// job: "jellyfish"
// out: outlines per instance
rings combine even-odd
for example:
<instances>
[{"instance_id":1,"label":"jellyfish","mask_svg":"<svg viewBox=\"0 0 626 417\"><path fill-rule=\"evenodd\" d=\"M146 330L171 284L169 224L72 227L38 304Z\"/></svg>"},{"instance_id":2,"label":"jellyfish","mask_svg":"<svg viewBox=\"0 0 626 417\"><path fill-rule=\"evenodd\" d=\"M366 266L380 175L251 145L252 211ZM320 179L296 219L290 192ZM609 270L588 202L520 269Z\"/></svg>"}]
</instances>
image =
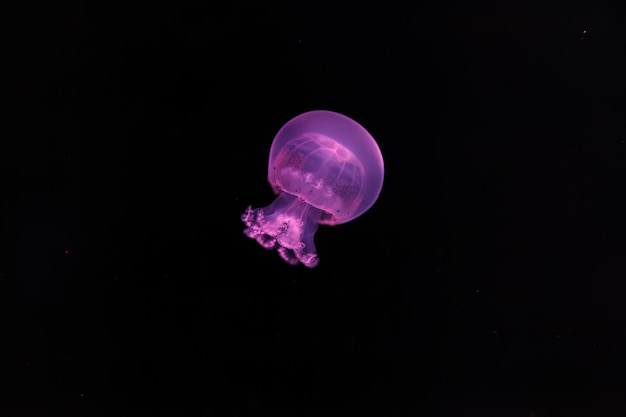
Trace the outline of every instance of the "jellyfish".
<instances>
[{"instance_id":1,"label":"jellyfish","mask_svg":"<svg viewBox=\"0 0 626 417\"><path fill-rule=\"evenodd\" d=\"M310 268L317 266L319 260L313 238L319 225L333 226L351 221L365 213L376 201L382 189L384 173L384 164L381 152L374 138L358 123L345 115L325 110L315 110L298 115L286 123L278 132L270 148L268 171L268 180L277 198L266 207L253 209L250 205L241 217L246 226L244 234L255 240L264 248L274 250L290 265L302 264Z\"/></svg>"}]
</instances>

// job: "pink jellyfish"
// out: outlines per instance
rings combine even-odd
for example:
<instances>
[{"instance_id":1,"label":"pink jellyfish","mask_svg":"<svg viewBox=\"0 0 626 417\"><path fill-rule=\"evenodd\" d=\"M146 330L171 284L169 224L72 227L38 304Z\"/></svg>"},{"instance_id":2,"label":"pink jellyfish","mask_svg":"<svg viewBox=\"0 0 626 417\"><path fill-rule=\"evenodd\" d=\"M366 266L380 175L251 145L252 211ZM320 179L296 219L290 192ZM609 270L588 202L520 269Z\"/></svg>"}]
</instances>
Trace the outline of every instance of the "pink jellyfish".
<instances>
[{"instance_id":1,"label":"pink jellyfish","mask_svg":"<svg viewBox=\"0 0 626 417\"><path fill-rule=\"evenodd\" d=\"M307 112L293 118L280 129L271 145L268 172L268 179L277 197L268 207L253 209L250 205L240 219L248 226L243 232L267 249L275 249L287 263L295 265L299 262L310 268L317 266L318 258L314 242L314 236L319 224L335 225L351 221L363 214L376 202L382 188L384 173L384 164L380 149L371 135L357 122L339 113L319 110Z\"/></svg>"}]
</instances>

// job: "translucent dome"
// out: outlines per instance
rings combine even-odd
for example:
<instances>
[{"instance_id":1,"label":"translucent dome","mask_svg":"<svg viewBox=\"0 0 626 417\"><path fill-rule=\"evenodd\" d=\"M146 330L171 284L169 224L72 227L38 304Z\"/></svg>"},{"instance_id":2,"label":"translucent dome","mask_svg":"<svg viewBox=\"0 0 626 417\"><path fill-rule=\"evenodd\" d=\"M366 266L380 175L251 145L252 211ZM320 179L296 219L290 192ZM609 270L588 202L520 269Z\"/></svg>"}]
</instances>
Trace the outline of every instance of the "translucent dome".
<instances>
[{"instance_id":1,"label":"translucent dome","mask_svg":"<svg viewBox=\"0 0 626 417\"><path fill-rule=\"evenodd\" d=\"M339 113L321 110L304 113L292 119L279 130L271 146L268 173L268 179L276 193L283 191L297 196L304 201L325 212L321 223L330 225L344 223L356 218L369 209L377 199L382 188L384 173L383 159L378 145L369 133L357 122Z\"/></svg>"}]
</instances>

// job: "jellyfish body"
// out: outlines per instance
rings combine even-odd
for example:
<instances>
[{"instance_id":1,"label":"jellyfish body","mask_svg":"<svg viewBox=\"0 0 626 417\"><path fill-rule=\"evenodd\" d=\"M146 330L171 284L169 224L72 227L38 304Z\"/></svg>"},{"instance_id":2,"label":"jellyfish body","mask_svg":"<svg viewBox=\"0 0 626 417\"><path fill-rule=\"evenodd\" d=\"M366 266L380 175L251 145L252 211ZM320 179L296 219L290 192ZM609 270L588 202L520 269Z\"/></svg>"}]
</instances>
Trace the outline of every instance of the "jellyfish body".
<instances>
[{"instance_id":1,"label":"jellyfish body","mask_svg":"<svg viewBox=\"0 0 626 417\"><path fill-rule=\"evenodd\" d=\"M290 120L278 132L271 146L268 170L268 180L277 197L268 207L254 209L249 206L241 218L247 227L243 232L267 249L275 249L286 262L293 265L300 263L311 268L317 265L318 259L313 237L319 225L335 225L351 221L363 214L376 202L382 188L384 173L384 163L379 147L371 135L358 123L344 115L330 111L318 110L304 113Z\"/></svg>"}]
</instances>

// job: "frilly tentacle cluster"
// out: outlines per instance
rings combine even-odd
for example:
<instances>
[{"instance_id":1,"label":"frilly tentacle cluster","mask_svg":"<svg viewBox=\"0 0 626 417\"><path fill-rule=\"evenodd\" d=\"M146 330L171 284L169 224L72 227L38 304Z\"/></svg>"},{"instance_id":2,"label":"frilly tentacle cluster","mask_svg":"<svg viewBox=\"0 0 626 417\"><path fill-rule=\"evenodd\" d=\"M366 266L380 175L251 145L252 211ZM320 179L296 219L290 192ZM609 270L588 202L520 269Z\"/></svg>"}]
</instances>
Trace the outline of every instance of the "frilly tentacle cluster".
<instances>
[{"instance_id":1,"label":"frilly tentacle cluster","mask_svg":"<svg viewBox=\"0 0 626 417\"><path fill-rule=\"evenodd\" d=\"M254 209L250 205L242 215L241 219L247 227L244 231L245 235L255 240L263 247L269 250L276 250L282 258L288 263L292 265L296 265L300 263L310 268L314 267L318 264L319 258L315 252L308 252L306 246L301 240L300 232L302 225L295 224L295 219L287 217L283 218L272 215L267 219L263 208Z\"/></svg>"}]
</instances>

